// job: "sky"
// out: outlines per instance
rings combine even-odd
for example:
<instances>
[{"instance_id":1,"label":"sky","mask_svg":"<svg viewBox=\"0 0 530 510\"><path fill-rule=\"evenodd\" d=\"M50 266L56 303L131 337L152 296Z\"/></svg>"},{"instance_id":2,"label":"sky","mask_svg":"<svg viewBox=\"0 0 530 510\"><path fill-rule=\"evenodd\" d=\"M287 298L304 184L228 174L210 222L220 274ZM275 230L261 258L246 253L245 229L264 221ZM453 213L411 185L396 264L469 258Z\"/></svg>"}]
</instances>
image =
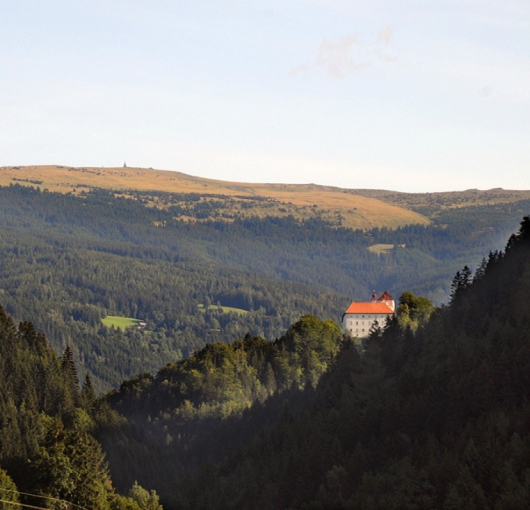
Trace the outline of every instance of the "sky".
<instances>
[{"instance_id":1,"label":"sky","mask_svg":"<svg viewBox=\"0 0 530 510\"><path fill-rule=\"evenodd\" d=\"M530 190L530 1L524 0L227 0L0 0L0 166L20 165L127 166L173 170L200 177L243 182L317 184L343 187L425 192L496 188Z\"/></svg>"}]
</instances>

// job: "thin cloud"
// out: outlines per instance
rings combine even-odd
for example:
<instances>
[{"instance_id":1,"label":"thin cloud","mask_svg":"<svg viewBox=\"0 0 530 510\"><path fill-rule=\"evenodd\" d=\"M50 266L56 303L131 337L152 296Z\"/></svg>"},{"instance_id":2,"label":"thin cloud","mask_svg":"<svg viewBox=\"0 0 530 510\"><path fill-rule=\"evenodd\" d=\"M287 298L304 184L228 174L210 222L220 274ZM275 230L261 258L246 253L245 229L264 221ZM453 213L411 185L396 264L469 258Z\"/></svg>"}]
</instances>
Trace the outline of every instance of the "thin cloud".
<instances>
[{"instance_id":1,"label":"thin cloud","mask_svg":"<svg viewBox=\"0 0 530 510\"><path fill-rule=\"evenodd\" d=\"M356 35L342 37L336 44L329 42L325 37L320 46L318 54L315 63L318 66L322 67L331 75L335 77L340 78L370 64L369 62L363 61L355 61L350 54L352 48L359 45L358 39Z\"/></svg>"},{"instance_id":2,"label":"thin cloud","mask_svg":"<svg viewBox=\"0 0 530 510\"><path fill-rule=\"evenodd\" d=\"M330 76L340 79L355 72L366 68L378 61L386 63L393 62L398 58L387 53L393 42L393 32L390 26L381 30L373 41L367 44L362 42L357 34L353 34L339 38L335 43L326 38L323 39L318 49L317 55L312 66L302 65L292 68L289 72L289 77L295 77L308 72L314 67L322 69Z\"/></svg>"},{"instance_id":3,"label":"thin cloud","mask_svg":"<svg viewBox=\"0 0 530 510\"><path fill-rule=\"evenodd\" d=\"M384 47L387 47L391 42L393 38L393 33L391 27L386 27L380 31L377 38L376 43Z\"/></svg>"},{"instance_id":4,"label":"thin cloud","mask_svg":"<svg viewBox=\"0 0 530 510\"><path fill-rule=\"evenodd\" d=\"M380 31L376 40L373 46L374 55L380 60L386 62L394 62L397 58L387 54L386 51L391 44L393 40L393 33L392 28L388 26Z\"/></svg>"},{"instance_id":5,"label":"thin cloud","mask_svg":"<svg viewBox=\"0 0 530 510\"><path fill-rule=\"evenodd\" d=\"M303 65L301 65L293 68L289 71L289 75L290 77L294 77L302 75L307 73L309 71L308 70L307 66Z\"/></svg>"}]
</instances>

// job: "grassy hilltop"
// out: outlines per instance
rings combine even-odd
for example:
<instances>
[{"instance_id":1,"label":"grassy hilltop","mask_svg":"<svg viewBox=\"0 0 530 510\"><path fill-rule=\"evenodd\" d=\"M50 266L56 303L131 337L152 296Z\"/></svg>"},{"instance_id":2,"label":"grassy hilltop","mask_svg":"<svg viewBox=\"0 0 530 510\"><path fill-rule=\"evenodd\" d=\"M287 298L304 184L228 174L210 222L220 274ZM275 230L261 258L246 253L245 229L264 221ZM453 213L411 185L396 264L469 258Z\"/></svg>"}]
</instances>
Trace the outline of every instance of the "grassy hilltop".
<instances>
[{"instance_id":1,"label":"grassy hilltop","mask_svg":"<svg viewBox=\"0 0 530 510\"><path fill-rule=\"evenodd\" d=\"M13 166L0 168L0 186L16 183L62 193L80 194L96 188L109 189L126 196L138 195L151 206L164 207L189 202L191 196L196 209L198 200L203 205L201 219L230 219L236 215L240 217L292 216L296 219L318 218L343 227L368 229L378 227L395 228L410 224L428 225L443 212L470 207L505 204L510 204L530 199L530 191L500 189L455 191L431 193L406 193L383 190L348 189L310 184L284 184L232 182L195 177L181 172L129 167L73 167L57 165L40 165L36 166ZM220 210L221 214L211 217L210 212ZM190 219L197 219L197 214L190 214Z\"/></svg>"},{"instance_id":2,"label":"grassy hilltop","mask_svg":"<svg viewBox=\"0 0 530 510\"><path fill-rule=\"evenodd\" d=\"M227 218L236 213L240 216L293 216L298 219L316 217L350 228L396 227L408 224L430 224L427 217L406 207L344 189L310 184L256 184L229 182L195 177L178 172L125 167L119 168L77 168L62 166L26 166L22 167L4 167L0 169L0 185L18 184L37 186L50 191L78 194L97 188L112 189L126 195L133 191L142 193L153 205L162 206L175 205L175 200L167 194L191 195L200 194L203 202L216 202L222 206Z\"/></svg>"}]
</instances>

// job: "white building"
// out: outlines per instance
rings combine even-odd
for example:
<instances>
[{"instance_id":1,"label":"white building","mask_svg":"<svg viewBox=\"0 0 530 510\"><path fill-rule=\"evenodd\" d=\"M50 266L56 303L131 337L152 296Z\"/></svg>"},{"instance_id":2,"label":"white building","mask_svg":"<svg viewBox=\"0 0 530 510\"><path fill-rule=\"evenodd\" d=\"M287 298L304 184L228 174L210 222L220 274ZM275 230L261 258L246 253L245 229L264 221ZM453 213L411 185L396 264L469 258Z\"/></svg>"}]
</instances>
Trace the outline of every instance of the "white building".
<instances>
[{"instance_id":1,"label":"white building","mask_svg":"<svg viewBox=\"0 0 530 510\"><path fill-rule=\"evenodd\" d=\"M342 327L344 332L348 333L353 337L362 338L368 336L372 326L377 321L378 325L382 327L386 324L386 319L393 316L395 312L395 301L386 290L380 297L376 299L376 293L372 294L372 302L352 302L348 309L344 313L342 319Z\"/></svg>"}]
</instances>

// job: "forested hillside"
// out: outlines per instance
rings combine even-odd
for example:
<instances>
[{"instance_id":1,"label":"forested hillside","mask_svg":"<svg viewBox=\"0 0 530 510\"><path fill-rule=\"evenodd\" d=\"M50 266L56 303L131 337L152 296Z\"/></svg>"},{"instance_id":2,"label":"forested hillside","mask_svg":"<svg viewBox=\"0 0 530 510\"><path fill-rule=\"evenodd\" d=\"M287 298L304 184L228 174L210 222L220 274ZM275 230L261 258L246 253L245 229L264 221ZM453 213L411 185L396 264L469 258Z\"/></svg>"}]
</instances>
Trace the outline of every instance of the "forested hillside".
<instances>
[{"instance_id":1,"label":"forested hillside","mask_svg":"<svg viewBox=\"0 0 530 510\"><path fill-rule=\"evenodd\" d=\"M530 217L525 217L517 234L511 236L504 251L491 252L473 272L466 266L452 279L450 303L434 310L427 299L403 292L396 317L384 330L375 329L364 346L343 335L336 323L305 314L273 342L249 333L233 343L212 342L183 360L167 364L154 375L146 372L124 381L119 389L98 400L89 375L80 383L71 345L59 357L29 321L17 324L0 308L0 490L4 500L61 509L65 501L86 508L145 510L160 508L159 497L165 508L338 508L503 509L526 508L530 505L530 407L527 394L530 383L530 310L526 298L530 292Z\"/></svg>"},{"instance_id":2,"label":"forested hillside","mask_svg":"<svg viewBox=\"0 0 530 510\"><path fill-rule=\"evenodd\" d=\"M169 202L187 204L155 208L143 193L130 194L132 198L116 197L111 191L95 190L78 196L52 193L17 185L0 188L0 302L16 320L31 320L60 353L70 343L78 368L91 371L97 391L118 386L123 379L146 370L152 372L166 363L186 357L209 342L232 342L248 333L270 339L278 338L305 313L338 321L351 299L365 300L374 288L398 295L406 288L440 303L447 299L450 279L460 266L477 264L489 249L500 248L527 206L527 202L464 208L439 212L433 226L413 225L396 229L350 230L317 218L302 220L291 217L232 217L230 221L198 220L205 205L198 194L173 196ZM146 328L119 329L105 326L101 320L107 316L122 316L146 322ZM207 218L215 217L210 209Z\"/></svg>"},{"instance_id":3,"label":"forested hillside","mask_svg":"<svg viewBox=\"0 0 530 510\"><path fill-rule=\"evenodd\" d=\"M321 219L334 224L342 224L350 228L396 227L411 224L429 224L429 218L407 207L396 206L391 203L338 188L311 184L267 184L232 182L201 178L179 172L126 167L120 168L107 168L73 167L49 165L41 166L0 167L0 185L19 184L25 186L38 186L42 189L61 193L80 194L96 189L110 190L127 197L140 196L145 203L157 208L174 206L182 215L195 219L214 219L229 221L236 217L283 217L292 216L297 219ZM530 198L530 192L522 192L522 197Z\"/></svg>"},{"instance_id":4,"label":"forested hillside","mask_svg":"<svg viewBox=\"0 0 530 510\"><path fill-rule=\"evenodd\" d=\"M337 337L332 325L307 316L290 328L285 337L272 344L250 337L232 346L212 345L188 361L164 368L154 377L146 375L127 382L107 400L127 417L127 424L102 430L101 435L117 480L126 485L133 476L153 483L168 508L236 508L240 509L321 508L518 509L530 506L530 406L528 400L530 362L530 217L525 218L517 235L511 237L504 252L492 252L473 273L466 267L453 278L451 302L410 326L410 320L393 320L384 331L374 331L361 355L353 342ZM413 303L426 304L406 294L398 309L410 319ZM126 459L141 470L121 469ZM242 412L240 405L246 406L254 398L254 405Z\"/></svg>"},{"instance_id":5,"label":"forested hillside","mask_svg":"<svg viewBox=\"0 0 530 510\"><path fill-rule=\"evenodd\" d=\"M22 322L17 326L0 306L0 501L0 508L15 508L23 505L27 508L83 508L123 510L156 510L160 508L156 493L147 491L137 484L131 484L128 497L117 495L110 478L105 457L100 445L94 437L94 432L103 422L107 427L124 421L103 402L98 402L89 376L85 377L81 392L71 349L67 347L62 357L57 356L42 333L38 333L30 322Z\"/></svg>"}]
</instances>

